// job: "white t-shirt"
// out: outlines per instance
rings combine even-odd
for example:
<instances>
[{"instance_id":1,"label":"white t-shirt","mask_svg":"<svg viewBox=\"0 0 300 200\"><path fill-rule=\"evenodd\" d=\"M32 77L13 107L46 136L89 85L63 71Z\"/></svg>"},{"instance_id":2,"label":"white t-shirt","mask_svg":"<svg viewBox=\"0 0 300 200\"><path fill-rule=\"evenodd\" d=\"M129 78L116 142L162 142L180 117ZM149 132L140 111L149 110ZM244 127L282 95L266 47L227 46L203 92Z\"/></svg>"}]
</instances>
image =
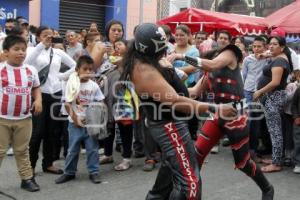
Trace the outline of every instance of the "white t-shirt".
<instances>
[{"instance_id":1,"label":"white t-shirt","mask_svg":"<svg viewBox=\"0 0 300 200\"><path fill-rule=\"evenodd\" d=\"M297 54L293 49L289 48L289 49L291 53L291 58L293 66L293 70L299 70L300 69L298 55Z\"/></svg>"},{"instance_id":2,"label":"white t-shirt","mask_svg":"<svg viewBox=\"0 0 300 200\"><path fill-rule=\"evenodd\" d=\"M34 67L25 64L20 67L14 67L10 65L5 62L0 63L0 117L3 118L13 120L25 119L31 116L30 107L31 109L31 94L32 88L39 87L40 84L37 71Z\"/></svg>"},{"instance_id":3,"label":"white t-shirt","mask_svg":"<svg viewBox=\"0 0 300 200\"><path fill-rule=\"evenodd\" d=\"M105 98L99 87L94 81L90 80L88 82L80 84L80 91L76 99L72 103L72 108L73 110L77 115L79 117L82 119L84 119L86 115L86 109L89 103L98 102L104 99ZM73 121L70 116L68 118L70 122L74 122Z\"/></svg>"},{"instance_id":4,"label":"white t-shirt","mask_svg":"<svg viewBox=\"0 0 300 200\"><path fill-rule=\"evenodd\" d=\"M0 54L2 52L3 48L3 43L6 37L6 34L4 32L0 32Z\"/></svg>"}]
</instances>

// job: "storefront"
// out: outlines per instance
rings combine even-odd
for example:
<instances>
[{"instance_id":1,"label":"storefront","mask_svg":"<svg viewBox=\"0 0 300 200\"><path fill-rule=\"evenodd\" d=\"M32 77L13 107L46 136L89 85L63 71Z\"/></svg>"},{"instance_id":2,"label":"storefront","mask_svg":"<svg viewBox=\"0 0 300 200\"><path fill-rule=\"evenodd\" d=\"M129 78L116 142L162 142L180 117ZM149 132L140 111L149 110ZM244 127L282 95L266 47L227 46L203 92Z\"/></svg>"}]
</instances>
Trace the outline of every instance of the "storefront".
<instances>
[{"instance_id":1,"label":"storefront","mask_svg":"<svg viewBox=\"0 0 300 200\"><path fill-rule=\"evenodd\" d=\"M1 24L2 28L5 23L6 19L11 18L15 18L18 16L22 16L26 18L28 18L29 10L29 1L27 0L0 0L0 26Z\"/></svg>"},{"instance_id":2,"label":"storefront","mask_svg":"<svg viewBox=\"0 0 300 200\"><path fill-rule=\"evenodd\" d=\"M41 15L40 17L41 19L40 23L43 25L47 25L61 31L63 33L69 29L73 30L78 31L82 28L88 28L91 22L96 22L103 33L105 25L109 20L114 19L119 20L126 25L127 19L126 20L127 6L127 0L41 0L41 7L40 11Z\"/></svg>"}]
</instances>

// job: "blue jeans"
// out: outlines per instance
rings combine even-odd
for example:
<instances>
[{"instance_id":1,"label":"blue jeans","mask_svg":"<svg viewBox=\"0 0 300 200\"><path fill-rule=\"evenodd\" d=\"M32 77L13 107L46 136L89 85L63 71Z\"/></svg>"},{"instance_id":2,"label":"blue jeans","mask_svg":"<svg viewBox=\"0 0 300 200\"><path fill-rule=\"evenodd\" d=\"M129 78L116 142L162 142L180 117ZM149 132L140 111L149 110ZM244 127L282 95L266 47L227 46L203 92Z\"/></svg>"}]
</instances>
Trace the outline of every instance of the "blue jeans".
<instances>
[{"instance_id":1,"label":"blue jeans","mask_svg":"<svg viewBox=\"0 0 300 200\"><path fill-rule=\"evenodd\" d=\"M262 113L252 112L252 108L256 108L251 105L251 104L253 101L253 96L254 92L244 90L244 95L246 99L247 104L250 104L248 108L249 108L249 113L250 117L249 122L249 133L250 139L249 143L250 147L250 151L255 152L257 151L257 149L259 142L259 137L260 131L261 133L260 126L261 120L250 120L253 118L251 117L256 118L261 115L262 115Z\"/></svg>"},{"instance_id":2,"label":"blue jeans","mask_svg":"<svg viewBox=\"0 0 300 200\"><path fill-rule=\"evenodd\" d=\"M253 96L254 92L244 90L244 95L246 99L246 102L249 103L253 102Z\"/></svg>"},{"instance_id":3,"label":"blue jeans","mask_svg":"<svg viewBox=\"0 0 300 200\"><path fill-rule=\"evenodd\" d=\"M86 150L87 163L87 167L89 174L98 174L99 170L99 166L98 145L98 140L95 138L89 136L86 128L79 128L74 125L74 123L69 122L68 130L69 134L69 145L68 152L65 163L65 168L64 173L68 175L75 175L77 168L78 158L79 160L80 146L81 142L84 141Z\"/></svg>"}]
</instances>

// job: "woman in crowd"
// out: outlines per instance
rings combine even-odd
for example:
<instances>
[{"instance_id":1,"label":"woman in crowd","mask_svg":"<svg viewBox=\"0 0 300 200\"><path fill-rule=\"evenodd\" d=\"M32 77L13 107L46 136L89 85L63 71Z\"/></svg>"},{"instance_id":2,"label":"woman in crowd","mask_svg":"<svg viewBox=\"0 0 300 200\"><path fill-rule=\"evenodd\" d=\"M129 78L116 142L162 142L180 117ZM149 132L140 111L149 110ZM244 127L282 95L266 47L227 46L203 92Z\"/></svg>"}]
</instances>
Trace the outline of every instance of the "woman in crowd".
<instances>
[{"instance_id":1,"label":"woman in crowd","mask_svg":"<svg viewBox=\"0 0 300 200\"><path fill-rule=\"evenodd\" d=\"M243 55L243 59L248 56L248 54L245 41L244 37L240 36L238 37L233 38L232 43L233 44L240 48L240 51L241 49Z\"/></svg>"},{"instance_id":2,"label":"woman in crowd","mask_svg":"<svg viewBox=\"0 0 300 200\"><path fill-rule=\"evenodd\" d=\"M115 20L111 20L110 22L106 24L105 31L105 38L103 42L100 42L101 37L99 33L97 32L90 31L86 36L85 41L87 42L87 41L91 42L90 38L94 38L94 34L98 34L100 38L99 40L97 39L94 44L90 44L90 45L94 45L88 47L86 42L86 45L89 49L89 55L93 58L94 62L94 69L97 74L100 74L111 68L113 65L109 60L109 55L112 55L114 51L114 42L122 38L123 38L124 32L123 24L119 21Z\"/></svg>"},{"instance_id":3,"label":"woman in crowd","mask_svg":"<svg viewBox=\"0 0 300 200\"><path fill-rule=\"evenodd\" d=\"M114 65L110 62L109 57L109 56L114 54L114 45L117 40L122 39L124 35L124 31L123 24L119 21L115 20L111 20L111 21L107 23L105 27L105 30L104 47L102 43L101 48L99 45L99 47L103 53L105 54L101 55L101 61L100 65L96 69L97 73L104 73L105 71L110 69Z\"/></svg>"},{"instance_id":4,"label":"woman in crowd","mask_svg":"<svg viewBox=\"0 0 300 200\"><path fill-rule=\"evenodd\" d=\"M93 58L94 62L99 64L101 61L101 55L105 53L99 54L98 48L98 44L101 44L101 37L99 33L97 32L89 32L85 37L83 43L83 49L79 52L74 55L74 59L77 60L80 56L85 55L87 55Z\"/></svg>"},{"instance_id":5,"label":"woman in crowd","mask_svg":"<svg viewBox=\"0 0 300 200\"><path fill-rule=\"evenodd\" d=\"M98 26L96 22L91 22L88 32L100 32L98 30Z\"/></svg>"},{"instance_id":6,"label":"woman in crowd","mask_svg":"<svg viewBox=\"0 0 300 200\"><path fill-rule=\"evenodd\" d=\"M261 171L268 172L276 172L281 170L283 150L283 140L282 127L281 114L283 111L283 106L285 105L287 98L287 94L285 90L287 84L287 80L289 73L293 70L293 66L291 58L291 54L286 44L285 38L280 37L276 36L269 39L269 49L273 57L269 63L269 64L264 67L262 76L259 78L258 83L257 90L254 94L254 100L260 100L265 107L265 114L268 130L271 136L272 146L272 160L266 159L262 161L268 166L263 167Z\"/></svg>"},{"instance_id":7,"label":"woman in crowd","mask_svg":"<svg viewBox=\"0 0 300 200\"><path fill-rule=\"evenodd\" d=\"M114 143L116 123L113 116L114 110L114 104L116 101L114 94L116 93L112 91L115 87L120 78L121 73L123 70L122 65L122 59L126 56L127 50L127 41L122 39L118 39L120 40L115 41L115 53L114 51L115 56L111 56L110 61L117 66L108 71L104 74L106 80L103 86L106 90L105 91L105 102L108 107L108 111L109 117L107 126L110 133L109 137L104 140L104 156L100 156L100 164L105 164L113 162L113 143ZM115 166L115 170L120 171L128 170L131 166L132 144L133 136L133 129L132 124L128 125L123 124L118 122L117 124L120 131L120 135L123 148L122 156L123 160L119 164Z\"/></svg>"},{"instance_id":8,"label":"woman in crowd","mask_svg":"<svg viewBox=\"0 0 300 200\"><path fill-rule=\"evenodd\" d=\"M199 52L197 48L193 45L189 45L189 39L191 35L191 30L185 25L180 25L176 27L175 38L176 45L175 46L175 52L173 53L179 53L194 57L199 57ZM200 74L198 72L197 74L197 69L196 69L184 61L180 60L176 60L173 62L173 66L179 68L187 74L188 74L188 78L185 84L189 87L193 86L199 78Z\"/></svg>"},{"instance_id":9,"label":"woman in crowd","mask_svg":"<svg viewBox=\"0 0 300 200\"><path fill-rule=\"evenodd\" d=\"M176 58L177 53L178 54L184 54L188 56L195 57L199 57L199 52L197 48L189 42L190 37L191 39L191 31L189 27L185 25L180 25L176 27L175 36L175 51L167 57L169 58L172 57L175 59L172 63L174 67L179 69L186 73L188 75L188 79L184 82L187 87L191 87L194 86L197 81L200 77L201 76L201 72L196 68L184 61ZM198 121L194 116L189 122L189 129L193 139L197 138L196 137L198 126Z\"/></svg>"},{"instance_id":10,"label":"woman in crowd","mask_svg":"<svg viewBox=\"0 0 300 200\"><path fill-rule=\"evenodd\" d=\"M43 111L40 116L33 116L33 130L30 145L30 159L33 170L35 169L38 158L39 150L42 139L43 141L43 156L42 167L44 172L59 174L64 172L53 165L54 158L53 149L55 140L59 140L55 134L55 127L57 127L57 118L59 115L61 104L62 87L61 80L67 79L68 75L74 71L76 64L74 60L61 50L52 48L53 29L45 26L40 26L37 31L36 35L39 43L36 47L29 47L25 63L33 65L39 72L47 67L49 68L48 74L45 77L41 83ZM63 74L59 72L61 67L62 63L72 69Z\"/></svg>"},{"instance_id":11,"label":"woman in crowd","mask_svg":"<svg viewBox=\"0 0 300 200\"><path fill-rule=\"evenodd\" d=\"M132 81L146 111L147 123L150 133L161 149L163 156L162 166L158 174L156 182L152 189L145 199L201 199L201 182L198 164L196 159L194 146L189 133L187 123L182 118L186 117L185 112L199 114L216 108L212 105L206 104L195 101L188 98L188 92L172 68L163 67L159 64L159 60L166 54L167 47L165 34L162 29L151 23L145 23L137 27L135 34L135 39L129 47L127 56L124 62L124 71L120 80L128 81ZM229 106L220 107L219 111L227 116L236 116L236 110Z\"/></svg>"}]
</instances>

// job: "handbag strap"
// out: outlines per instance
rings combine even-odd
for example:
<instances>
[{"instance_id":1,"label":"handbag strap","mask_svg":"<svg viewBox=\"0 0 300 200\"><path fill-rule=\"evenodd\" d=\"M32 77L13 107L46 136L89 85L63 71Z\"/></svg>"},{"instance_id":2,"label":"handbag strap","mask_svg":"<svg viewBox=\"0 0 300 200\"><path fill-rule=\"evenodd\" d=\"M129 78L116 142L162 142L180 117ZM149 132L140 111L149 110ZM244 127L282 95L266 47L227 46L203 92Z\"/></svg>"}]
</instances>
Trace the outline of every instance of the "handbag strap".
<instances>
[{"instance_id":1,"label":"handbag strap","mask_svg":"<svg viewBox=\"0 0 300 200\"><path fill-rule=\"evenodd\" d=\"M51 47L50 54L50 60L49 64L48 64L39 71L46 70L46 68L48 72L49 72L48 68L49 69L52 62L53 54L53 50Z\"/></svg>"},{"instance_id":2,"label":"handbag strap","mask_svg":"<svg viewBox=\"0 0 300 200\"><path fill-rule=\"evenodd\" d=\"M51 62L52 64L53 52L53 48L51 48L50 55L50 61L48 65L50 68Z\"/></svg>"}]
</instances>

